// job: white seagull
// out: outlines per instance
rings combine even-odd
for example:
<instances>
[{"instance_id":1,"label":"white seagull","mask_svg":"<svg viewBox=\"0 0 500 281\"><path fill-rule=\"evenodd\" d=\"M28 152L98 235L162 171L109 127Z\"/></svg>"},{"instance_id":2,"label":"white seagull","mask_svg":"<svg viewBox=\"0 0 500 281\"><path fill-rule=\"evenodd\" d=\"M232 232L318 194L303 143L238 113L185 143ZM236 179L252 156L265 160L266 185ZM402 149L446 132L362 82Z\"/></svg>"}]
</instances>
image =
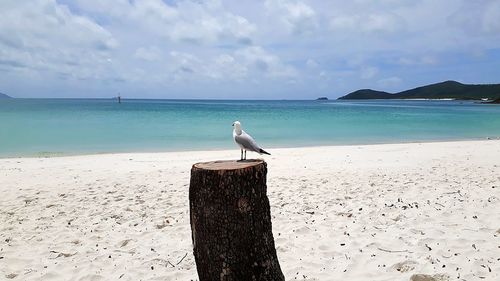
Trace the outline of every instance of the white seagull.
<instances>
[{"instance_id":1,"label":"white seagull","mask_svg":"<svg viewBox=\"0 0 500 281\"><path fill-rule=\"evenodd\" d=\"M246 152L247 150L256 152L260 154L263 154L272 155L261 148L260 148L252 137L244 131L243 131L241 127L241 123L239 121L235 121L232 125L234 127L233 132L233 136L234 140L241 150L241 160L246 160Z\"/></svg>"}]
</instances>

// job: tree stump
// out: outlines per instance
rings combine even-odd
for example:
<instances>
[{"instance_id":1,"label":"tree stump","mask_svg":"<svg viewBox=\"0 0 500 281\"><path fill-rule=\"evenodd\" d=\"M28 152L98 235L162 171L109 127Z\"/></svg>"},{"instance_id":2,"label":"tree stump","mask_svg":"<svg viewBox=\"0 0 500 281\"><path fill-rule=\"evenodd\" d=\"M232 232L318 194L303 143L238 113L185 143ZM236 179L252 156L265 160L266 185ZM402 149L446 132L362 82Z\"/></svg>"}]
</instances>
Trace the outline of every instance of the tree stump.
<instances>
[{"instance_id":1,"label":"tree stump","mask_svg":"<svg viewBox=\"0 0 500 281\"><path fill-rule=\"evenodd\" d=\"M266 194L267 188L266 184L267 166L263 160L249 160L247 161L219 161L195 164L192 168L189 193L190 207L190 219L195 260L200 281L229 280L239 281L252 280L266 280L279 281L284 279L277 257L273 239L269 200Z\"/></svg>"}]
</instances>

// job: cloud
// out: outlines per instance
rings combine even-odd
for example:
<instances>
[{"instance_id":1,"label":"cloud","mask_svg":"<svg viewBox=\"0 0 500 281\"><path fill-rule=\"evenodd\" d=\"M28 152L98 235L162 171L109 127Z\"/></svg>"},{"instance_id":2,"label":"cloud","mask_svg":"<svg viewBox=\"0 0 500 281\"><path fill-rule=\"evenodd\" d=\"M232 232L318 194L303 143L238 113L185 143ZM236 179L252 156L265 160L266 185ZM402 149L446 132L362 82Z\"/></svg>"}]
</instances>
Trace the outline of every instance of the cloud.
<instances>
[{"instance_id":1,"label":"cloud","mask_svg":"<svg viewBox=\"0 0 500 281\"><path fill-rule=\"evenodd\" d=\"M360 7L368 7L373 6L384 9L391 8L395 8L403 6L412 6L422 1L416 0L379 0L375 1L371 0L355 0L352 2L354 2Z\"/></svg>"},{"instance_id":2,"label":"cloud","mask_svg":"<svg viewBox=\"0 0 500 281\"><path fill-rule=\"evenodd\" d=\"M108 64L109 54L119 46L118 40L113 37L111 33L87 17L73 14L67 7L58 4L53 0L35 0L30 2L6 1L0 10L0 61L13 63L18 68L25 68L29 71L36 72L52 72L62 77L74 77L78 79L99 78L105 71L99 72Z\"/></svg>"},{"instance_id":3,"label":"cloud","mask_svg":"<svg viewBox=\"0 0 500 281\"><path fill-rule=\"evenodd\" d=\"M2 42L11 42L10 47L20 47L28 49L41 48L52 48L51 44L56 42L76 48L98 50L110 50L116 48L118 44L117 40L105 29L90 19L83 16L75 15L66 7L58 4L53 0L36 0L29 3L23 3L16 5L11 5L3 6L0 12L1 15L0 20ZM7 3L12 3L12 1L7 1Z\"/></svg>"},{"instance_id":4,"label":"cloud","mask_svg":"<svg viewBox=\"0 0 500 281\"><path fill-rule=\"evenodd\" d=\"M233 56L226 54L221 54L215 58L214 63L216 70L212 77L218 79L230 79L241 80L245 78L248 74L248 67L245 65L237 61Z\"/></svg>"},{"instance_id":5,"label":"cloud","mask_svg":"<svg viewBox=\"0 0 500 281\"><path fill-rule=\"evenodd\" d=\"M336 16L331 19L330 23L330 27L333 31L348 32L352 32L373 33L378 32L391 33L396 32L401 30L405 24L404 20L400 17L394 14L384 13L376 13L378 14L358 15L359 14L351 15L346 15Z\"/></svg>"},{"instance_id":6,"label":"cloud","mask_svg":"<svg viewBox=\"0 0 500 281\"><path fill-rule=\"evenodd\" d=\"M318 68L319 66L319 64L313 59L307 59L306 64L307 68L312 69Z\"/></svg>"},{"instance_id":7,"label":"cloud","mask_svg":"<svg viewBox=\"0 0 500 281\"><path fill-rule=\"evenodd\" d=\"M252 46L236 51L236 56L242 59L243 63L258 73L262 74L265 76L277 78L281 77L284 78L292 78L297 77L298 73L295 68L282 62L279 57L268 52L261 47L257 46Z\"/></svg>"},{"instance_id":8,"label":"cloud","mask_svg":"<svg viewBox=\"0 0 500 281\"><path fill-rule=\"evenodd\" d=\"M249 97L251 91L253 97L270 97L266 93L281 93L288 98L344 93L362 87L375 87L402 88L436 80L436 74L445 79L459 79L467 76L473 83L498 82L498 68L500 29L500 2L496 0L463 1L453 0L432 1L428 0L355 0L351 1L289 0L260 1L244 0L235 1L225 0L43 0L24 1L3 0L0 4L0 81L4 91L19 91L27 95L51 95L51 91L38 91L42 87L59 89L68 95L81 96L89 93L106 95L117 88L126 89L138 96L170 97L171 92L200 97L217 97L222 92Z\"/></svg>"},{"instance_id":9,"label":"cloud","mask_svg":"<svg viewBox=\"0 0 500 281\"><path fill-rule=\"evenodd\" d=\"M449 22L456 28L464 31L468 34L478 36L486 34L499 35L500 33L500 2L495 0L481 0L477 1L465 1L460 8L448 17Z\"/></svg>"},{"instance_id":10,"label":"cloud","mask_svg":"<svg viewBox=\"0 0 500 281\"><path fill-rule=\"evenodd\" d=\"M437 63L437 59L435 57L431 56L421 56L417 57L400 57L397 61L398 64L408 66L416 66L421 65L419 66L426 65L433 65Z\"/></svg>"},{"instance_id":11,"label":"cloud","mask_svg":"<svg viewBox=\"0 0 500 281\"><path fill-rule=\"evenodd\" d=\"M371 66L364 66L360 71L360 75L362 79L370 79L374 77L378 74L379 71L378 68Z\"/></svg>"},{"instance_id":12,"label":"cloud","mask_svg":"<svg viewBox=\"0 0 500 281\"><path fill-rule=\"evenodd\" d=\"M296 78L298 74L297 70L293 67L285 63L278 57L270 53L263 48L258 46L252 46L239 49L230 54L226 53L218 55L214 57L201 57L185 52L173 51L170 53L169 70L174 77L176 81L191 79L195 76L201 79L217 81L218 80L230 80L239 81L250 77L279 79L284 78L288 79Z\"/></svg>"},{"instance_id":13,"label":"cloud","mask_svg":"<svg viewBox=\"0 0 500 281\"><path fill-rule=\"evenodd\" d=\"M312 34L318 27L318 21L315 10L310 6L300 1L276 0L269 0L265 2L265 5L272 14L276 14L285 25L290 33L297 35Z\"/></svg>"},{"instance_id":14,"label":"cloud","mask_svg":"<svg viewBox=\"0 0 500 281\"><path fill-rule=\"evenodd\" d=\"M394 77L390 77L378 80L377 85L382 88L388 90L394 89L400 86L403 82L404 81L400 78L395 76Z\"/></svg>"},{"instance_id":15,"label":"cloud","mask_svg":"<svg viewBox=\"0 0 500 281\"><path fill-rule=\"evenodd\" d=\"M252 39L251 36L255 29L245 18L228 14L219 19L203 13L193 17L195 20L188 19L175 23L167 29L167 26L163 26L166 30L162 30L169 39L178 42L186 42L195 44L208 43L214 44L233 43L247 45L252 43Z\"/></svg>"},{"instance_id":16,"label":"cloud","mask_svg":"<svg viewBox=\"0 0 500 281\"><path fill-rule=\"evenodd\" d=\"M191 78L192 75L206 76L208 72L202 60L195 55L183 52L174 51L170 52L172 70L175 80L183 80L187 78Z\"/></svg>"},{"instance_id":17,"label":"cloud","mask_svg":"<svg viewBox=\"0 0 500 281\"><path fill-rule=\"evenodd\" d=\"M252 35L256 32L256 27L243 17L225 11L219 1L178 1L175 5L169 5L160 0L152 0L132 1L120 0L116 4L112 1L90 0L77 0L80 9L102 16L111 16L114 21L123 22L128 26L138 25L150 32L168 39L174 42L182 42L196 44L219 44L223 43L250 44L252 40Z\"/></svg>"},{"instance_id":18,"label":"cloud","mask_svg":"<svg viewBox=\"0 0 500 281\"><path fill-rule=\"evenodd\" d=\"M152 47L141 47L137 49L134 55L136 58L141 59L147 61L156 61L161 59L162 58L162 54L160 49L159 48L155 46L150 46Z\"/></svg>"}]
</instances>

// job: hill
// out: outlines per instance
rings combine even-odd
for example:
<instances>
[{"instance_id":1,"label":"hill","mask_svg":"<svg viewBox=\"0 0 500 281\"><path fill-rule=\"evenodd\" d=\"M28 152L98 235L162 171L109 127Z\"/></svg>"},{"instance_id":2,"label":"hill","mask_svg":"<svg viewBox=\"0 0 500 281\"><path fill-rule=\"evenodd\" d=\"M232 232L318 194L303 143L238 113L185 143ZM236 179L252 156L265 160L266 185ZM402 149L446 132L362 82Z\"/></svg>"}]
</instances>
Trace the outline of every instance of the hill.
<instances>
[{"instance_id":1,"label":"hill","mask_svg":"<svg viewBox=\"0 0 500 281\"><path fill-rule=\"evenodd\" d=\"M0 99L5 98L13 98L5 94L1 93L0 94Z\"/></svg>"},{"instance_id":2,"label":"hill","mask_svg":"<svg viewBox=\"0 0 500 281\"><path fill-rule=\"evenodd\" d=\"M490 84L480 85L464 84L454 81L446 81L444 82L428 85L396 93L390 93L381 91L377 91L369 89L359 90L339 98L340 99L449 99L460 99L464 100L468 99L479 100L483 98L496 99L500 97L500 84Z\"/></svg>"},{"instance_id":3,"label":"hill","mask_svg":"<svg viewBox=\"0 0 500 281\"><path fill-rule=\"evenodd\" d=\"M393 98L393 94L387 92L368 89L361 89L339 98L340 99L389 99Z\"/></svg>"}]
</instances>

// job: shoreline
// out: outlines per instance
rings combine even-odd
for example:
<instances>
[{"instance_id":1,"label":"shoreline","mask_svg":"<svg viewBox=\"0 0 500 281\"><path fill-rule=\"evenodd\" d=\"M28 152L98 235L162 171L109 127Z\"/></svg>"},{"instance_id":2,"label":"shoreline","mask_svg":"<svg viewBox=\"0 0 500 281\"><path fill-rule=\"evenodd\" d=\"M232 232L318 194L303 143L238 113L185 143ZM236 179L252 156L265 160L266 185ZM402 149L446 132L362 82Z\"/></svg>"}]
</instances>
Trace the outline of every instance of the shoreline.
<instances>
[{"instance_id":1,"label":"shoreline","mask_svg":"<svg viewBox=\"0 0 500 281\"><path fill-rule=\"evenodd\" d=\"M10 156L2 156L0 153L0 160L5 159L18 159L41 158L57 158L82 156L105 155L134 154L154 154L177 153L192 153L213 152L218 151L220 152L238 150L240 149L234 145L234 148L215 148L211 149L179 150L162 150L142 151L138 150L115 152L76 152L72 153L58 152L40 152L35 154L31 154ZM500 140L500 136L496 137L482 137L462 139L425 140L413 140L392 142L352 143L327 144L309 145L274 146L265 146L269 149L286 149L319 148L360 146L385 145L410 144L444 143L451 142L463 142L486 141L491 141Z\"/></svg>"}]
</instances>

